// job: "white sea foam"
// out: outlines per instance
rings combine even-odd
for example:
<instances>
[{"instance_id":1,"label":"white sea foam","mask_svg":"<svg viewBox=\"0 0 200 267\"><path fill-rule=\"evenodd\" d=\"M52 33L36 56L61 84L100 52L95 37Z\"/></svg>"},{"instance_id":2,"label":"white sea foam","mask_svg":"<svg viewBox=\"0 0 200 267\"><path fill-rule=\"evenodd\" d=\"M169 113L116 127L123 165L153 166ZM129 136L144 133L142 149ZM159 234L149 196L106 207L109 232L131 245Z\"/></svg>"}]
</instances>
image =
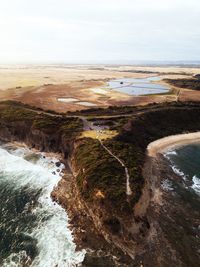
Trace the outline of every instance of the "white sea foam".
<instances>
[{"instance_id":1,"label":"white sea foam","mask_svg":"<svg viewBox=\"0 0 200 267\"><path fill-rule=\"evenodd\" d=\"M193 176L192 180L193 182L193 183L192 187L195 192L200 196L200 178L196 177L198 176Z\"/></svg>"},{"instance_id":2,"label":"white sea foam","mask_svg":"<svg viewBox=\"0 0 200 267\"><path fill-rule=\"evenodd\" d=\"M6 179L16 187L14 188L20 188L27 185L31 189L43 189L38 200L39 204L32 212L37 214L37 218L39 218L37 227L32 229L31 232L25 234L37 239L37 245L39 253L32 263L30 267L67 267L76 266L82 262L85 255L85 251L75 252L76 246L73 241L73 237L71 231L67 228L68 222L67 214L62 207L52 201L50 194L60 179L60 175L56 170L58 169L55 165L56 159L52 159L47 157L45 159L41 157L36 164L27 161L21 157L26 155L26 150L24 148L20 151L21 148L11 154L4 149L0 148L0 170L3 174L4 179ZM9 256L5 261L3 267L18 267L22 266L20 262L21 257L23 257L23 250L17 254ZM61 169L65 166L61 165L59 169ZM31 150L27 150L28 154Z\"/></svg>"},{"instance_id":3,"label":"white sea foam","mask_svg":"<svg viewBox=\"0 0 200 267\"><path fill-rule=\"evenodd\" d=\"M165 153L166 156L173 155L177 155L177 152L174 150L170 150Z\"/></svg>"},{"instance_id":4,"label":"white sea foam","mask_svg":"<svg viewBox=\"0 0 200 267\"><path fill-rule=\"evenodd\" d=\"M178 167L174 165L173 167L172 165L172 168L175 174L179 175L180 176L185 180L186 178L185 174L184 173L184 172L179 169L178 168Z\"/></svg>"},{"instance_id":5,"label":"white sea foam","mask_svg":"<svg viewBox=\"0 0 200 267\"><path fill-rule=\"evenodd\" d=\"M4 260L2 267L24 267L24 265L25 263L27 267L29 263L30 266L31 260L28 256L27 257L26 251L21 251L18 253L13 253Z\"/></svg>"}]
</instances>

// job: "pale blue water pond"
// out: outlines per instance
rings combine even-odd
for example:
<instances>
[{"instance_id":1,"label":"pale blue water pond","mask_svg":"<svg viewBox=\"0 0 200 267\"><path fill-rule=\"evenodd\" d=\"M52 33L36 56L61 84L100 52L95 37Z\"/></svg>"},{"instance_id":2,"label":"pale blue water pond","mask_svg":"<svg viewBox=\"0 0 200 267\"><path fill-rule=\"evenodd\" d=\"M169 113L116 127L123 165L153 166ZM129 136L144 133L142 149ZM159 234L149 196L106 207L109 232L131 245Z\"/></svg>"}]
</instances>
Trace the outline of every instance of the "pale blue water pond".
<instances>
[{"instance_id":1,"label":"pale blue water pond","mask_svg":"<svg viewBox=\"0 0 200 267\"><path fill-rule=\"evenodd\" d=\"M108 82L107 87L107 88L131 95L144 95L157 94L161 94L169 92L170 88L168 86L156 83L154 83L161 80L161 78L159 77L150 77L146 78L127 78L112 80Z\"/></svg>"}]
</instances>

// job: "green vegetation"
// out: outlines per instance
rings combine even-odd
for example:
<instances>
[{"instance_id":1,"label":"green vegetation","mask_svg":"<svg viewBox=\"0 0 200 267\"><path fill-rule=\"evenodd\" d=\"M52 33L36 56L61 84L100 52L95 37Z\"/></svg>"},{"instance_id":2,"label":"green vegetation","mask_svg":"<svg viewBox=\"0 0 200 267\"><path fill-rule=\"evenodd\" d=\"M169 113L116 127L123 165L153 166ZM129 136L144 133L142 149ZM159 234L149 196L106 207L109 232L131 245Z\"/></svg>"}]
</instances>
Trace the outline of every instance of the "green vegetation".
<instances>
[{"instance_id":1,"label":"green vegetation","mask_svg":"<svg viewBox=\"0 0 200 267\"><path fill-rule=\"evenodd\" d=\"M130 176L130 183L133 194L127 203L126 188L126 179L124 169L115 158L105 151L98 140L87 138L79 139L78 144L75 150L75 165L78 170L77 181L80 191L84 199L88 201L92 201L100 198L102 203L106 204L108 207L112 206L116 213L127 212L131 212L131 210L140 197L144 182L142 174L142 170L145 159L146 148L149 143L164 136L181 133L188 131L195 131L200 130L200 121L196 118L200 118L200 105L197 103L186 103L177 102L173 103L149 105L145 107L115 107L108 109L98 109L98 115L107 114L122 115L119 117L96 118L90 119L98 125L106 125L118 131L120 134L103 142L115 155L121 159L128 168ZM69 117L45 113L40 110L36 110L26 105L10 101L0 102L0 122L2 126L7 126L14 135L21 134L25 140L26 135L22 135L23 127L19 126L26 124L27 131L38 130L45 134L45 141L41 140L41 147L52 147L56 150L62 151L68 156L63 147L61 139L64 138L71 140L79 137L83 127L82 122L79 118L73 117ZM87 114L93 114L94 110L87 110ZM123 116L126 111L130 116ZM13 126L16 121L15 128Z\"/></svg>"},{"instance_id":2,"label":"green vegetation","mask_svg":"<svg viewBox=\"0 0 200 267\"><path fill-rule=\"evenodd\" d=\"M188 75L188 73L181 71L183 72L166 72L168 73L164 72L155 71L139 70L119 70L119 72L123 72L136 73L148 74L163 75L167 75L165 74L170 75Z\"/></svg>"},{"instance_id":3,"label":"green vegetation","mask_svg":"<svg viewBox=\"0 0 200 267\"><path fill-rule=\"evenodd\" d=\"M187 89L196 90L200 90L200 78L199 80L197 75L197 78L185 79L165 79L166 82L174 86Z\"/></svg>"},{"instance_id":4,"label":"green vegetation","mask_svg":"<svg viewBox=\"0 0 200 267\"><path fill-rule=\"evenodd\" d=\"M200 121L196 118L200 118L200 105L195 107L191 107L188 105L186 105L185 108L175 109L170 109L166 108L162 110L154 111L150 111L142 114L130 122L129 130L122 129L118 139L124 142L129 142L133 143L141 148L144 153L146 148L149 143L155 140L169 135L180 134L186 132L192 132L200 130Z\"/></svg>"},{"instance_id":5,"label":"green vegetation","mask_svg":"<svg viewBox=\"0 0 200 267\"><path fill-rule=\"evenodd\" d=\"M66 115L81 116L86 116L88 119L93 120L97 120L100 118L104 119L108 119L108 116L116 116L116 118L121 118L130 116L130 117L135 113L141 111L147 111L153 109L158 109L171 107L176 108L174 107L179 107L194 106L198 106L198 103L192 102L186 102L188 103L174 101L176 102L151 103L146 105L138 106L111 106L107 108L93 108L85 110L76 111L72 112L67 112Z\"/></svg>"},{"instance_id":6,"label":"green vegetation","mask_svg":"<svg viewBox=\"0 0 200 267\"><path fill-rule=\"evenodd\" d=\"M14 107L18 107L18 108L22 107L20 108L32 109L36 111L43 111L41 108L29 105L18 101L10 100L5 100L7 101L2 101L0 102L0 106L8 105Z\"/></svg>"},{"instance_id":7,"label":"green vegetation","mask_svg":"<svg viewBox=\"0 0 200 267\"><path fill-rule=\"evenodd\" d=\"M126 143L115 138L106 140L104 143L109 149L125 163L129 170L131 186L133 194L127 203L126 188L126 178L124 169L115 158L105 151L98 140L88 138L84 138L76 149L75 154L75 164L80 169L77 178L77 182L83 197L88 201L92 201L96 198L95 194L100 190L105 197L103 201L108 204L112 204L113 208L116 208L116 212L130 212L131 207L138 201L143 183L142 170L144 160L143 154L140 148L134 144Z\"/></svg>"},{"instance_id":8,"label":"green vegetation","mask_svg":"<svg viewBox=\"0 0 200 267\"><path fill-rule=\"evenodd\" d=\"M42 130L52 132L57 131L57 129L61 126L59 125L63 122L58 117L55 121L55 118L53 117L51 117L44 115L40 116L37 117L37 118L33 120L33 128L40 130Z\"/></svg>"},{"instance_id":9,"label":"green vegetation","mask_svg":"<svg viewBox=\"0 0 200 267\"><path fill-rule=\"evenodd\" d=\"M97 116L110 116L117 115L130 114L134 111L137 110L137 107L133 106L110 106L107 108L92 108L90 109L77 111L71 112L70 111L65 114L69 115L73 115L88 116L92 118L96 117Z\"/></svg>"},{"instance_id":10,"label":"green vegetation","mask_svg":"<svg viewBox=\"0 0 200 267\"><path fill-rule=\"evenodd\" d=\"M96 197L97 199L96 192L100 191L104 197L103 198L104 200L113 205L113 207L118 207L120 212L127 206L125 205L126 200L126 180L125 176L124 169L117 161L106 152L100 144L98 140L88 138L84 138L81 142L75 152L75 165L79 167L79 172L77 178L77 183L84 198L89 201L93 201Z\"/></svg>"},{"instance_id":11,"label":"green vegetation","mask_svg":"<svg viewBox=\"0 0 200 267\"><path fill-rule=\"evenodd\" d=\"M144 180L142 174L142 170L144 162L144 154L143 154L141 149L137 145L137 144L129 142L125 142L122 140L117 140L120 138L118 137L115 138L110 140L106 140L105 144L112 152L124 162L127 167L129 171L131 188L133 193L129 200L129 204L130 203L132 207L139 199Z\"/></svg>"},{"instance_id":12,"label":"green vegetation","mask_svg":"<svg viewBox=\"0 0 200 267\"><path fill-rule=\"evenodd\" d=\"M63 116L57 115L49 115L39 110L35 110L31 107L17 102L11 101L0 102L0 117L1 123L7 124L11 122L19 122L28 123L31 129L36 129L48 134L54 134L56 133L65 137L72 138L77 136L81 133L83 128L82 121L77 118L67 118Z\"/></svg>"},{"instance_id":13,"label":"green vegetation","mask_svg":"<svg viewBox=\"0 0 200 267\"><path fill-rule=\"evenodd\" d=\"M75 156L76 166L80 167L80 171L77 178L78 185L83 196L87 201L91 201L95 199L95 194L99 189L104 196L103 203L111 203L116 212L130 212L130 208L139 200L144 182L142 171L145 160L146 148L149 143L165 136L187 132L200 130L200 122L196 119L200 117L200 105L192 103L182 104L184 103L175 103L174 105L170 104L166 104L154 110L141 113L134 117L130 118L125 127L122 126L127 120L122 120L120 125L121 129L119 135L111 139L104 141L104 144L118 157L123 161L128 168L130 176L130 185L133 193L128 202L125 192L126 188L126 180L124 170L117 161L108 154L101 146L98 140L86 139L82 140L76 150Z\"/></svg>"},{"instance_id":14,"label":"green vegetation","mask_svg":"<svg viewBox=\"0 0 200 267\"><path fill-rule=\"evenodd\" d=\"M5 105L7 106L0 106L0 119L1 119L8 122L21 121L31 121L33 120L35 116L34 112L13 106Z\"/></svg>"},{"instance_id":15,"label":"green vegetation","mask_svg":"<svg viewBox=\"0 0 200 267\"><path fill-rule=\"evenodd\" d=\"M66 118L64 124L63 122L60 128L60 132L61 131L63 135L68 137L77 136L83 131L83 127L82 122L80 119L76 118L69 118L71 119Z\"/></svg>"}]
</instances>

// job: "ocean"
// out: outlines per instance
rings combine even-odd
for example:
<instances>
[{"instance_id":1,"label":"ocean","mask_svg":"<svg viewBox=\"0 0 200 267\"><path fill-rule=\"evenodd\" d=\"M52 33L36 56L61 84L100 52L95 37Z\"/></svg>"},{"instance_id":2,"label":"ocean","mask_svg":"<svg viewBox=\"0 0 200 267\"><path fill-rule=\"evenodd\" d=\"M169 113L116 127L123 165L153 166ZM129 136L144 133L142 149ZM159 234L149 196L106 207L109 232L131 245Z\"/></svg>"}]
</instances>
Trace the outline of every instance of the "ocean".
<instances>
[{"instance_id":1,"label":"ocean","mask_svg":"<svg viewBox=\"0 0 200 267\"><path fill-rule=\"evenodd\" d=\"M83 260L85 255L85 251L76 252L76 246L73 240L72 232L68 227L68 218L65 210L51 199L50 194L58 182L61 178L64 165L56 166L58 159L47 156L43 153L34 152L25 147L18 147L11 145L2 145L0 148L0 266L5 267L65 267L78 266Z\"/></svg>"},{"instance_id":2,"label":"ocean","mask_svg":"<svg viewBox=\"0 0 200 267\"><path fill-rule=\"evenodd\" d=\"M163 170L161 174L162 203L162 207L158 219L164 235L172 250L176 251L176 255L185 265L183 266L199 266L200 254L200 144L187 144L189 145L182 146L167 152L164 156L167 158L171 168L175 174L174 176L171 171L168 171L168 168Z\"/></svg>"},{"instance_id":3,"label":"ocean","mask_svg":"<svg viewBox=\"0 0 200 267\"><path fill-rule=\"evenodd\" d=\"M168 151L165 155L169 160L174 171L174 172L182 177L182 184L186 191L187 190L192 195L190 196L199 200L200 194L200 144L191 144L181 147L180 147L172 151Z\"/></svg>"}]
</instances>

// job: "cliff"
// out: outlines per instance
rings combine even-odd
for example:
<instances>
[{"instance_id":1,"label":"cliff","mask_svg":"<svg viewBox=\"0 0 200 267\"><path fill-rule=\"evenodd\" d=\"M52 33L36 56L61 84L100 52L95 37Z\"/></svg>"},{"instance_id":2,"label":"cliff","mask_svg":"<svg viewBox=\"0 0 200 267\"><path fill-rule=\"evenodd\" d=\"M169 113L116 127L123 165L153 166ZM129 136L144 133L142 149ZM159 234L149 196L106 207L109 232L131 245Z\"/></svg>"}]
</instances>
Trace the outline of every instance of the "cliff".
<instances>
[{"instance_id":1,"label":"cliff","mask_svg":"<svg viewBox=\"0 0 200 267\"><path fill-rule=\"evenodd\" d=\"M67 174L60 182L52 194L52 197L67 209L73 225L77 244L83 246L103 251L101 257L104 261L95 266L104 266L106 261L108 266L115 266L119 265L137 266L141 260L149 266L166 266L156 261L158 247L156 247L152 239L153 232L160 228L154 226L159 215L154 212L152 204L152 195L156 181L158 165L146 156L146 148L149 143L164 136L191 131L200 131L200 123L197 119L200 114L200 106L192 103L177 105L177 103L158 107L143 108L128 118L128 122L121 129L118 136L103 142L108 147L121 159L128 168L130 175L131 196L126 196L126 184L124 170L115 159L104 150L98 140L87 138L79 138L83 128L82 122L79 118L47 113L16 103L9 103L5 102L0 104L0 138L5 141L17 141L24 142L29 146L44 151L62 153L65 163L69 165L74 175ZM157 242L161 244L164 239L161 228L161 238L157 237ZM172 251L165 259L169 264ZM148 254L153 258L148 264ZM179 259L176 263L185 260ZM112 255L115 255L114 261Z\"/></svg>"},{"instance_id":2,"label":"cliff","mask_svg":"<svg viewBox=\"0 0 200 267\"><path fill-rule=\"evenodd\" d=\"M153 231L157 231L152 220L157 220L159 215L154 213L153 208L150 204L154 195L156 180L160 181L161 179L156 169L159 168L158 161L155 168L155 162L146 156L146 148L149 143L165 136L200 130L200 123L197 119L200 114L200 106L192 103L187 103L187 105L182 105L166 106L141 112L129 119L128 123L123 126L118 136L112 139L109 139L103 143L125 163L129 170L130 174L130 183L133 194L127 198L125 190L125 178L124 173L119 164L104 151L97 140L86 139L78 141L75 148L72 160L72 165L76 178L79 193L84 201L85 207L87 211L93 219L95 226L108 242L112 244L129 256L135 264L139 264L141 259L145 259L147 265L149 264L147 254L150 253L150 243L155 250L155 245L150 238ZM159 253L154 250L152 252L152 262L150 266L165 266L155 260ZM173 249L169 250L169 254L165 260L169 265L172 255ZM164 240L163 235L157 240L161 245ZM183 259L173 261L177 264L184 263ZM176 247L178 256L180 251Z\"/></svg>"},{"instance_id":3,"label":"cliff","mask_svg":"<svg viewBox=\"0 0 200 267\"><path fill-rule=\"evenodd\" d=\"M29 146L33 148L39 149L41 151L62 153L65 160L69 156L73 142L76 138L82 131L82 121L77 118L65 118L64 116L49 114L44 113L26 106L25 107L21 104L16 102L2 102L0 105L0 136L1 140L8 142L16 141L25 142Z\"/></svg>"}]
</instances>

